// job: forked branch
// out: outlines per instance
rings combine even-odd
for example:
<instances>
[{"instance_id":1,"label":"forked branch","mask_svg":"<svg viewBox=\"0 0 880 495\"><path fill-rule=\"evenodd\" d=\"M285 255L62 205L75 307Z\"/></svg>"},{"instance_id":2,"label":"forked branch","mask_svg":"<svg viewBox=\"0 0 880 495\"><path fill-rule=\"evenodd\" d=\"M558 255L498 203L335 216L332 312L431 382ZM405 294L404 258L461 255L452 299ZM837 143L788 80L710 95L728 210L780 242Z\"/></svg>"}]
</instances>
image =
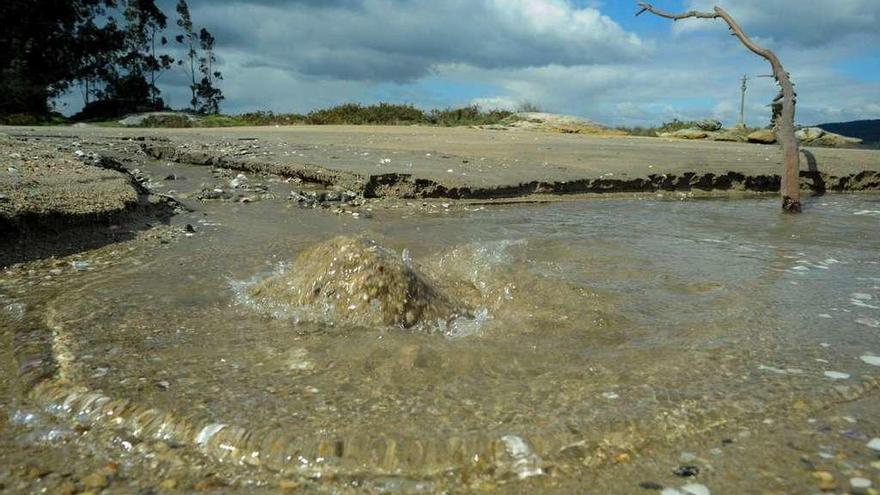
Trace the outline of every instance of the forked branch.
<instances>
[{"instance_id":1,"label":"forked branch","mask_svg":"<svg viewBox=\"0 0 880 495\"><path fill-rule=\"evenodd\" d=\"M732 32L749 50L765 59L770 63L775 78L781 89L780 95L773 102L782 100L781 111L773 123L776 128L777 139L782 146L785 154L782 182L783 209L793 213L800 212L799 148L794 129L796 94L789 75L784 69L778 57L771 50L761 47L749 38L735 20L721 7L715 6L713 12L690 11L678 14L667 12L653 7L650 3L640 2L637 17L648 11L657 16L675 21L691 18L724 20Z\"/></svg>"}]
</instances>

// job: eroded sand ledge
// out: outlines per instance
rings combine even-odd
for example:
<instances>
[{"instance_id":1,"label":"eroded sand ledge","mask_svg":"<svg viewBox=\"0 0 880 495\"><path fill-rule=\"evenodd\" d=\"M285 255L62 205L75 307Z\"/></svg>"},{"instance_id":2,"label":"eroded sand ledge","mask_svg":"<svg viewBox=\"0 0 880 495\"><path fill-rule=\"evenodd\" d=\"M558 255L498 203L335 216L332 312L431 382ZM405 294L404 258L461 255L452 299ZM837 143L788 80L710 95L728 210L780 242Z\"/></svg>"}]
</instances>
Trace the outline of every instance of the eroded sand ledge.
<instances>
[{"instance_id":1,"label":"eroded sand ledge","mask_svg":"<svg viewBox=\"0 0 880 495\"><path fill-rule=\"evenodd\" d=\"M527 132L503 135L471 129L412 129L337 127L333 128L289 128L283 131L241 130L218 141L213 131L143 143L143 151L152 158L250 172L271 173L323 186L353 190L368 198L441 198L469 200L515 198L539 195L676 192L742 192L773 193L780 188L781 151L776 147L736 143L703 143L644 138L577 136ZM819 193L880 190L880 151L868 150L807 148L802 152L802 189Z\"/></svg>"},{"instance_id":2,"label":"eroded sand ledge","mask_svg":"<svg viewBox=\"0 0 880 495\"><path fill-rule=\"evenodd\" d=\"M73 252L128 238L131 231L149 228L152 222L163 222L174 212L174 202L151 194L125 169L115 162L94 154L88 154L75 146L63 151L56 145L39 140L19 140L0 133L0 155L4 160L0 175L0 267L50 254ZM107 229L114 225L125 225L126 229Z\"/></svg>"}]
</instances>

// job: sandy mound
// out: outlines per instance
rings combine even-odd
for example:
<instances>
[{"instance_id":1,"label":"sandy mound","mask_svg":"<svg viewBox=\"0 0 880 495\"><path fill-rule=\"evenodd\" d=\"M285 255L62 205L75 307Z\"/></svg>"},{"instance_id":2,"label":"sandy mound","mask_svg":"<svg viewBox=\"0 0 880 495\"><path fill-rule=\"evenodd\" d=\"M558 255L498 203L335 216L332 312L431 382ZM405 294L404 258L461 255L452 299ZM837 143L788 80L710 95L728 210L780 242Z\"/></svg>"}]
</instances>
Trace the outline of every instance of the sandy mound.
<instances>
[{"instance_id":1,"label":"sandy mound","mask_svg":"<svg viewBox=\"0 0 880 495\"><path fill-rule=\"evenodd\" d=\"M365 326L381 325L411 327L423 322L447 321L470 314L464 305L456 301L421 274L413 264L395 253L366 238L338 237L327 242L319 244L303 252L298 256L289 270L255 285L250 291L250 297L260 305L278 308L310 308L323 313L336 321Z\"/></svg>"}]
</instances>

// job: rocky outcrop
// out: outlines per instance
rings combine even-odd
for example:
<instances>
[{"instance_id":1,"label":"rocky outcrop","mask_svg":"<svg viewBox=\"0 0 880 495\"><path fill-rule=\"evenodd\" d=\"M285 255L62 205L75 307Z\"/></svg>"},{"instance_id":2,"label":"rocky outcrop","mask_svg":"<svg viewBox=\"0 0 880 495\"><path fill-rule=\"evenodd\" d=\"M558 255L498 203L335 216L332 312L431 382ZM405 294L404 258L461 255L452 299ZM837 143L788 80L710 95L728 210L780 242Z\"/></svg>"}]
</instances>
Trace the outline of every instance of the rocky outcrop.
<instances>
[{"instance_id":1,"label":"rocky outcrop","mask_svg":"<svg viewBox=\"0 0 880 495\"><path fill-rule=\"evenodd\" d=\"M697 123L697 128L704 131L708 131L713 132L722 130L723 125L720 121L712 119L705 119Z\"/></svg>"},{"instance_id":2,"label":"rocky outcrop","mask_svg":"<svg viewBox=\"0 0 880 495\"><path fill-rule=\"evenodd\" d=\"M616 130L589 120L574 116L535 112L521 112L513 115L499 124L494 125L478 126L478 128L490 130L519 130L553 132L568 134L613 135L627 135L622 131Z\"/></svg>"},{"instance_id":3,"label":"rocky outcrop","mask_svg":"<svg viewBox=\"0 0 880 495\"><path fill-rule=\"evenodd\" d=\"M819 138L826 134L826 131L820 128L816 127L808 127L797 130L795 134L797 139L801 142L809 142Z\"/></svg>"},{"instance_id":4,"label":"rocky outcrop","mask_svg":"<svg viewBox=\"0 0 880 495\"><path fill-rule=\"evenodd\" d=\"M763 144L774 144L776 141L776 135L774 131L770 129L762 129L748 134L747 138L748 142L752 143Z\"/></svg>"},{"instance_id":5,"label":"rocky outcrop","mask_svg":"<svg viewBox=\"0 0 880 495\"><path fill-rule=\"evenodd\" d=\"M744 125L737 125L730 129L723 129L719 122L710 120L698 122L695 128L682 129L674 132L662 133L659 137L695 140L705 140L729 142L747 142L759 144L776 144L776 135L772 129L763 129L750 132ZM843 148L862 144L862 140L828 132L818 127L802 128L796 132L796 137L802 145Z\"/></svg>"},{"instance_id":6,"label":"rocky outcrop","mask_svg":"<svg viewBox=\"0 0 880 495\"><path fill-rule=\"evenodd\" d=\"M288 271L263 281L250 289L250 296L258 306L273 310L304 309L308 316L319 320L325 315L328 320L369 327L382 326L398 326L409 328L422 323L446 322L469 313L463 304L456 301L424 276L412 262L371 240L360 237L339 237L302 251Z\"/></svg>"},{"instance_id":7,"label":"rocky outcrop","mask_svg":"<svg viewBox=\"0 0 880 495\"><path fill-rule=\"evenodd\" d=\"M672 133L671 132L671 137L682 139L705 139L709 137L709 133L704 130L698 129L683 129Z\"/></svg>"},{"instance_id":8,"label":"rocky outcrop","mask_svg":"<svg viewBox=\"0 0 880 495\"><path fill-rule=\"evenodd\" d=\"M808 127L800 129L796 133L796 137L803 145L808 146L841 147L846 147L863 144L862 140L857 138L853 138L829 132L817 127Z\"/></svg>"},{"instance_id":9,"label":"rocky outcrop","mask_svg":"<svg viewBox=\"0 0 880 495\"><path fill-rule=\"evenodd\" d=\"M149 112L129 115L117 122L124 127L134 127L141 126L148 122L159 123L167 122L168 123L187 123L192 124L202 119L192 114L183 112ZM175 125L170 126L175 128Z\"/></svg>"}]
</instances>

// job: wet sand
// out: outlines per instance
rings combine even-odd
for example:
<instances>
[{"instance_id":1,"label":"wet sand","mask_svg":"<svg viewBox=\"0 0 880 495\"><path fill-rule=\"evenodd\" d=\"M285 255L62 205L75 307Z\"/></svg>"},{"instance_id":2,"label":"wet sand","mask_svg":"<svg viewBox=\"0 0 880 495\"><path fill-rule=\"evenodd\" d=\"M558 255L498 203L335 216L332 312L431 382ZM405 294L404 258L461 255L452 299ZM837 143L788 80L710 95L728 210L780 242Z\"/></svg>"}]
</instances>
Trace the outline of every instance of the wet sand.
<instances>
[{"instance_id":1,"label":"wet sand","mask_svg":"<svg viewBox=\"0 0 880 495\"><path fill-rule=\"evenodd\" d=\"M656 138L586 136L524 131L492 131L462 128L350 126L293 126L272 128L179 129L25 128L0 128L0 132L21 136L51 135L56 139L75 139L100 143L139 138L146 152L156 158L282 174L348 189L366 188L367 194L413 197L483 198L518 197L534 194L716 190L747 190L765 192L777 190L782 157L780 147L738 143L697 142ZM880 150L804 148L801 162L805 189L852 190L880 190Z\"/></svg>"},{"instance_id":2,"label":"wet sand","mask_svg":"<svg viewBox=\"0 0 880 495\"><path fill-rule=\"evenodd\" d=\"M773 200L683 202L693 190L672 184L666 199L626 191L633 200L501 207L420 197L411 190L370 198L368 186L400 157L422 155L417 177L438 184L458 157L463 168L479 158L469 143L509 138L514 147L487 144L487 166L444 190L507 188L517 174L556 182L567 175L547 175L534 163L504 167L516 149L528 156L530 140L569 150L556 174L618 174L580 162L580 156L620 139L467 130L289 128L196 131L178 134L140 130L36 129L59 152L105 152L143 197L173 197L182 207L166 226L147 225L98 249L25 263L0 272L0 354L3 376L0 406L0 492L207 493L650 493L697 483L717 493L806 493L848 490L851 477L878 481L877 455L866 444L880 433L875 415L880 378L865 358L877 353L877 320L876 199L875 195L810 197L805 216L779 216ZM469 280L490 317L455 337L263 315L236 297L236 286L264 278L297 254L336 235L375 234L398 256L423 261L437 273ZM690 165L676 170L662 140L624 139L626 161L662 153L672 174L699 168L695 143L671 143ZM876 151L817 150L838 178L877 171ZM149 157L150 145L203 156L208 167ZM755 161L776 148L736 144ZM743 175L760 177L771 167L749 161ZM330 161L346 151L351 163L331 167L304 154ZM519 189L509 198L534 199L534 191ZM869 192L875 187L870 173L858 183ZM356 134L359 141L339 147L344 134ZM354 187L355 198L327 194ZM800 297L790 287L810 287Z\"/></svg>"}]
</instances>

